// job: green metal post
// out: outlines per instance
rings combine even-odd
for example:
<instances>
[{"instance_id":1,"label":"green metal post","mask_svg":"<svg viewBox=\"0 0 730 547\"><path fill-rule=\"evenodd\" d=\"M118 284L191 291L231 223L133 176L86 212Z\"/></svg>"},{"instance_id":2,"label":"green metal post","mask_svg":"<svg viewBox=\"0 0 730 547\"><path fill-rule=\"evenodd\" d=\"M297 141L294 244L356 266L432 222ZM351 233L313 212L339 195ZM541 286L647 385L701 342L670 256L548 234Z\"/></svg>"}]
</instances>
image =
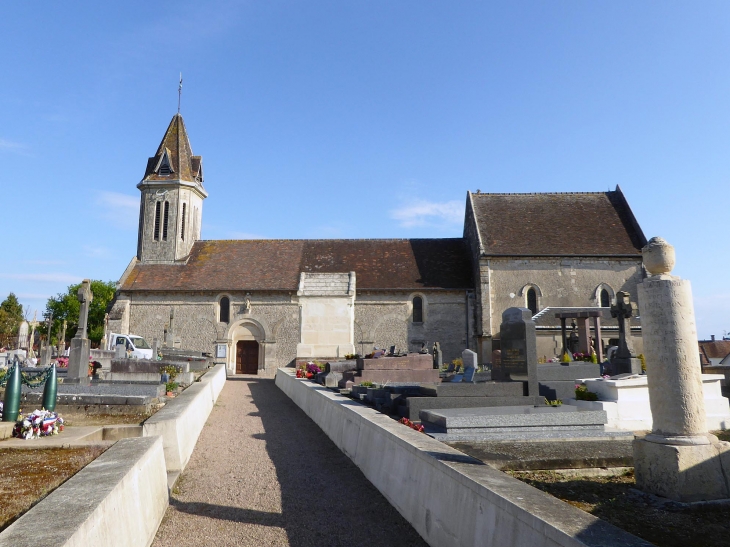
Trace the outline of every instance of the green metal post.
<instances>
[{"instance_id":1,"label":"green metal post","mask_svg":"<svg viewBox=\"0 0 730 547\"><path fill-rule=\"evenodd\" d=\"M56 406L57 396L57 375L56 364L52 362L50 372L45 382L43 396L43 409L50 411L54 411Z\"/></svg>"},{"instance_id":2,"label":"green metal post","mask_svg":"<svg viewBox=\"0 0 730 547\"><path fill-rule=\"evenodd\" d=\"M17 420L20 408L21 386L21 368L19 363L14 368L9 377L5 389L3 415L3 422L14 422Z\"/></svg>"}]
</instances>

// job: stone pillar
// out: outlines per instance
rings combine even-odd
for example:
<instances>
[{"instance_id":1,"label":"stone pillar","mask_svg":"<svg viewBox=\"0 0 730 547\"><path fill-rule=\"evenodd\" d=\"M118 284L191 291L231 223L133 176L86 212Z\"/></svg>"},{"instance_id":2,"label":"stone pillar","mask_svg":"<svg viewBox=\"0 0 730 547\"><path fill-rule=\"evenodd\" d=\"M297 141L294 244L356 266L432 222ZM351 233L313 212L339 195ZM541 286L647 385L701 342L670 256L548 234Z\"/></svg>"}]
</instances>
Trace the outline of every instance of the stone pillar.
<instances>
[{"instance_id":1,"label":"stone pillar","mask_svg":"<svg viewBox=\"0 0 730 547\"><path fill-rule=\"evenodd\" d=\"M708 434L691 289L689 281L669 275L674 264L674 248L660 238L653 238L643 250L645 268L651 276L638 285L651 412L653 421L653 431L644 438L634 441L634 460L637 486L642 490L664 497L683 502L729 498L728 486L730 479L730 443L719 442L716 437Z\"/></svg>"},{"instance_id":2,"label":"stone pillar","mask_svg":"<svg viewBox=\"0 0 730 547\"><path fill-rule=\"evenodd\" d=\"M89 384L89 378L88 374L90 350L90 342L87 337L87 329L89 306L93 298L91 291L89 279L85 279L82 283L78 291L77 297L80 303L79 324L75 337L71 340L69 356L68 372L65 381L67 383Z\"/></svg>"}]
</instances>

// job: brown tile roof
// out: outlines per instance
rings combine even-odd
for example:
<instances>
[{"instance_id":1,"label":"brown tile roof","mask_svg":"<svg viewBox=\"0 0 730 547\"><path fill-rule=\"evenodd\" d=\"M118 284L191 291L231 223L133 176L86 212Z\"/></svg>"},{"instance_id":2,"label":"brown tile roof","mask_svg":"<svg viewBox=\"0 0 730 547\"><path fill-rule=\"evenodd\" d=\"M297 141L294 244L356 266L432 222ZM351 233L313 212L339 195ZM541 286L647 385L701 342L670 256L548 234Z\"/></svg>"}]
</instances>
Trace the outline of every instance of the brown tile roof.
<instances>
[{"instance_id":1,"label":"brown tile roof","mask_svg":"<svg viewBox=\"0 0 730 547\"><path fill-rule=\"evenodd\" d=\"M728 355L730 355L730 340L716 340L712 341L699 341L699 347L703 363L709 363L709 359L722 359Z\"/></svg>"},{"instance_id":2,"label":"brown tile roof","mask_svg":"<svg viewBox=\"0 0 730 547\"><path fill-rule=\"evenodd\" d=\"M615 191L588 193L471 194L475 216L485 255L551 256L562 255L593 255L604 256L627 255L640 256L640 251L647 241L618 185Z\"/></svg>"},{"instance_id":3,"label":"brown tile roof","mask_svg":"<svg viewBox=\"0 0 730 547\"><path fill-rule=\"evenodd\" d=\"M199 241L194 244L188 263L181 265L136 265L125 280L121 289L127 291L158 291L179 290L194 291L297 290L300 272L356 272L356 286L357 290L378 289L473 289L472 269L466 242L460 238L445 239L372 239L348 240L233 240Z\"/></svg>"},{"instance_id":4,"label":"brown tile roof","mask_svg":"<svg viewBox=\"0 0 730 547\"><path fill-rule=\"evenodd\" d=\"M162 139L155 155L148 159L143 181L154 181L182 180L192 182L200 182L202 187L203 176L202 171L202 156L194 156L182 116L178 113L174 115ZM172 175L160 175L156 170L162 156L166 150L171 163Z\"/></svg>"}]
</instances>

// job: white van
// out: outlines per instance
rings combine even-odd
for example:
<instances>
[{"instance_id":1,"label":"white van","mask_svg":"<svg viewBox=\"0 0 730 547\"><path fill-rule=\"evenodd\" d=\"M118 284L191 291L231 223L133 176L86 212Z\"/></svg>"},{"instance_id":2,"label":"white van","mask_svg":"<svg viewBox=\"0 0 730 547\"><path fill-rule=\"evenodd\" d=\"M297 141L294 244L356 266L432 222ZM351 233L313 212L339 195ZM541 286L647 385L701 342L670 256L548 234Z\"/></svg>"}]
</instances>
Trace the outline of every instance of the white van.
<instances>
[{"instance_id":1,"label":"white van","mask_svg":"<svg viewBox=\"0 0 730 547\"><path fill-rule=\"evenodd\" d=\"M128 352L131 350L131 357L141 359L152 359L152 349L145 339L140 336L132 334L121 334L111 333L109 337L108 350L115 350L116 346L123 344Z\"/></svg>"}]
</instances>

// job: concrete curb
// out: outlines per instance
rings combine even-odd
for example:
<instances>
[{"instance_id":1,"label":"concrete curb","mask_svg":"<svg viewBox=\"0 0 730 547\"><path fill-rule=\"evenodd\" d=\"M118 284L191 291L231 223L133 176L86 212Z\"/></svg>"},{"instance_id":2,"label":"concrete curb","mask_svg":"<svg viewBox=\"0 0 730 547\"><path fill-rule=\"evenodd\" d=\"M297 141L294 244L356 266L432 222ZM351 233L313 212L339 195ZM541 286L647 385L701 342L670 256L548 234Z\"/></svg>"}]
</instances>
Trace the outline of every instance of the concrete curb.
<instances>
[{"instance_id":1,"label":"concrete curb","mask_svg":"<svg viewBox=\"0 0 730 547\"><path fill-rule=\"evenodd\" d=\"M650 544L610 524L569 505L425 435L414 431L376 411L315 384L295 378L294 373L280 368L276 376L276 385L299 406L362 471L368 479L431 546L473 546L590 547L646 547Z\"/></svg>"},{"instance_id":2,"label":"concrete curb","mask_svg":"<svg viewBox=\"0 0 730 547\"><path fill-rule=\"evenodd\" d=\"M78 547L94 545L114 547L150 546L169 503L162 440L157 438L133 438L121 440L71 478L0 534L0 547Z\"/></svg>"},{"instance_id":3,"label":"concrete curb","mask_svg":"<svg viewBox=\"0 0 730 547\"><path fill-rule=\"evenodd\" d=\"M170 401L159 411L148 419L143 426L143 437L162 435L167 473L175 476L179 475L188 463L196 444L197 440L220 393L226 381L226 374L225 365L219 364L207 372L200 381L190 386L175 398Z\"/></svg>"}]
</instances>

